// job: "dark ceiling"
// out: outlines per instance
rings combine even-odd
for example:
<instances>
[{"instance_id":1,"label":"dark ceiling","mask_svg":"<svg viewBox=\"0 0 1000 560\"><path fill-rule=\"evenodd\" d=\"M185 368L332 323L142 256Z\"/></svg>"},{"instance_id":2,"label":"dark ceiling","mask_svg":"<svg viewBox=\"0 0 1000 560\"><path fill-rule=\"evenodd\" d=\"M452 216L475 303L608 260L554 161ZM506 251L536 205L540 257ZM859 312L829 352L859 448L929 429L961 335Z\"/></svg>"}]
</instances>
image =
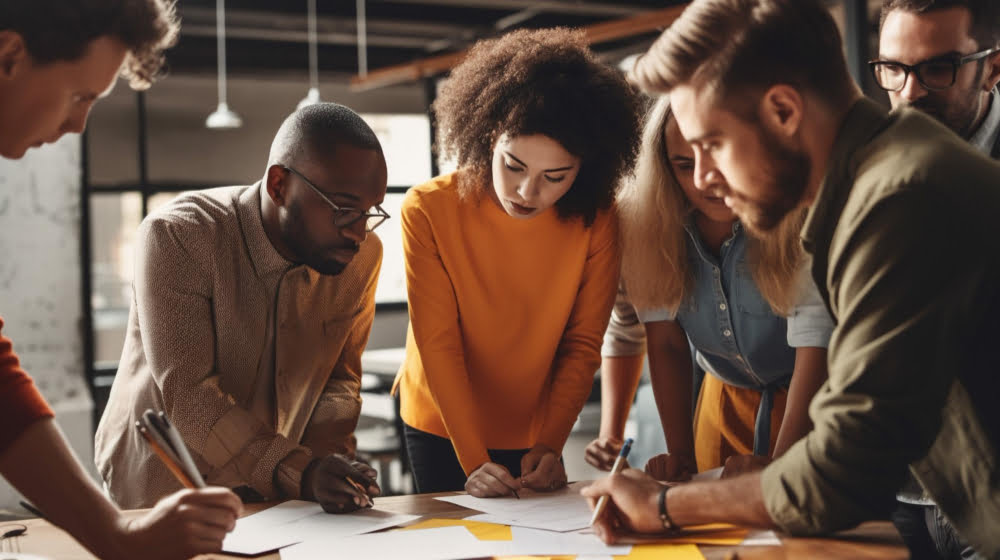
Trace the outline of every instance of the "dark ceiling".
<instances>
[{"instance_id":1,"label":"dark ceiling","mask_svg":"<svg viewBox=\"0 0 1000 560\"><path fill-rule=\"evenodd\" d=\"M559 0L536 1L524 0L365 0L363 9L368 71L427 57L461 50L477 39L497 35L514 28L535 28L555 26L584 26L632 16L683 2L679 0L627 0L623 1ZM308 67L307 0L230 0L226 5L227 65L232 74L288 73L307 73ZM318 64L322 75L350 76L359 73L358 0L317 0ZM179 0L178 5L183 22L179 44L167 54L172 73L214 73L216 69L216 0ZM596 51L614 59L644 48L657 35L654 31L627 39L593 45Z\"/></svg>"}]
</instances>

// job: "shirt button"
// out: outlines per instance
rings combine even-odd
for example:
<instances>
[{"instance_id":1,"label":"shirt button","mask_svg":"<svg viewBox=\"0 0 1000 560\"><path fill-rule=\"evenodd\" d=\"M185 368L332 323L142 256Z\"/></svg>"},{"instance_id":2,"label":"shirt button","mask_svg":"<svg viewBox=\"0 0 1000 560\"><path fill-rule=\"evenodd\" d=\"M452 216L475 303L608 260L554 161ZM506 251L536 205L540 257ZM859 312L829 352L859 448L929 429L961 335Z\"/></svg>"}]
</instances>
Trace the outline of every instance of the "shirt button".
<instances>
[{"instance_id":1,"label":"shirt button","mask_svg":"<svg viewBox=\"0 0 1000 560\"><path fill-rule=\"evenodd\" d=\"M727 329L723 331L724 336L727 337L731 337L732 335L732 334L731 330Z\"/></svg>"},{"instance_id":2,"label":"shirt button","mask_svg":"<svg viewBox=\"0 0 1000 560\"><path fill-rule=\"evenodd\" d=\"M726 304L721 302L719 306L720 310L726 310L727 308Z\"/></svg>"}]
</instances>

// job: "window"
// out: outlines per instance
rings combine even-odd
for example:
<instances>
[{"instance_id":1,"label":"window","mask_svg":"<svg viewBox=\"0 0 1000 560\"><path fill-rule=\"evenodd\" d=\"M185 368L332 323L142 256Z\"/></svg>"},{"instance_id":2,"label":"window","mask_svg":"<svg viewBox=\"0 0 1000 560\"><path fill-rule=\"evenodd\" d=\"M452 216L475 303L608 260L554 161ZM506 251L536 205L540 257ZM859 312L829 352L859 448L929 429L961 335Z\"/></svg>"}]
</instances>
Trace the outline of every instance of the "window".
<instances>
[{"instance_id":1,"label":"window","mask_svg":"<svg viewBox=\"0 0 1000 560\"><path fill-rule=\"evenodd\" d=\"M204 130L199 123L176 124L176 120L157 118L147 123L145 94L131 94L121 88L105 103L95 108L87 138L89 166L85 184L90 209L90 300L92 311L94 385L99 388L109 386L122 350L132 298L132 286L137 228L144 217L186 191L230 184L251 184L264 165L247 166L247 161L257 159L236 146L223 155L218 132ZM379 137L387 162L389 188L382 206L392 217L376 231L384 247L383 262L376 294L378 308L405 306L406 292L399 210L407 188L432 178L430 123L425 114L361 114ZM257 122L244 131L259 140L275 132L262 129L273 124ZM174 143L184 141L180 156L160 153L171 151L165 137ZM138 151L127 139L138 131ZM157 136L154 142L146 143L147 127ZM150 97L150 104L159 111L160 100ZM244 114L245 123L253 118ZM236 180L221 181L225 176Z\"/></svg>"}]
</instances>

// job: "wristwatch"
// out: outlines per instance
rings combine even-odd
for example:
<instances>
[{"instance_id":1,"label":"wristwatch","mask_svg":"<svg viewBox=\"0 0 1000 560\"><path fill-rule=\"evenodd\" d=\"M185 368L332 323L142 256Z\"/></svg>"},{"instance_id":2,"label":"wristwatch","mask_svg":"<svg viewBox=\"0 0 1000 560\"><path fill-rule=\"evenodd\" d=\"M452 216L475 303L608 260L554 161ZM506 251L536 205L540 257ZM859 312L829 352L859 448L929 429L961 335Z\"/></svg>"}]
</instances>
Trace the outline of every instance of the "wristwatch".
<instances>
[{"instance_id":1,"label":"wristwatch","mask_svg":"<svg viewBox=\"0 0 1000 560\"><path fill-rule=\"evenodd\" d=\"M659 516L664 530L671 530L677 527L672 520L667 509L666 499L666 495L671 486L664 485L659 495Z\"/></svg>"}]
</instances>

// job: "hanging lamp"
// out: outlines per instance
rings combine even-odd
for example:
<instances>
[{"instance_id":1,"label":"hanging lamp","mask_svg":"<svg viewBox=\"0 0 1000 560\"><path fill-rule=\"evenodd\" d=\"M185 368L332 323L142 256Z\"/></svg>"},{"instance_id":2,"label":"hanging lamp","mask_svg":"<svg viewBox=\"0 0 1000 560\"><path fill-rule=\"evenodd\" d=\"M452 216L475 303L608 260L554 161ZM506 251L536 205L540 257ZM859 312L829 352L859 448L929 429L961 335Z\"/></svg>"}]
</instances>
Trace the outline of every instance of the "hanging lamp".
<instances>
[{"instance_id":1,"label":"hanging lamp","mask_svg":"<svg viewBox=\"0 0 1000 560\"><path fill-rule=\"evenodd\" d=\"M228 107L227 100L225 33L225 13L224 0L217 0L217 16L218 86L218 105L215 111L207 117L205 124L208 129L234 129L242 126L242 119Z\"/></svg>"},{"instance_id":2,"label":"hanging lamp","mask_svg":"<svg viewBox=\"0 0 1000 560\"><path fill-rule=\"evenodd\" d=\"M321 102L319 87L318 70L317 37L317 25L316 0L307 0L308 8L308 36L309 60L310 86L306 96L297 104L297 109L301 109L307 106Z\"/></svg>"}]
</instances>

